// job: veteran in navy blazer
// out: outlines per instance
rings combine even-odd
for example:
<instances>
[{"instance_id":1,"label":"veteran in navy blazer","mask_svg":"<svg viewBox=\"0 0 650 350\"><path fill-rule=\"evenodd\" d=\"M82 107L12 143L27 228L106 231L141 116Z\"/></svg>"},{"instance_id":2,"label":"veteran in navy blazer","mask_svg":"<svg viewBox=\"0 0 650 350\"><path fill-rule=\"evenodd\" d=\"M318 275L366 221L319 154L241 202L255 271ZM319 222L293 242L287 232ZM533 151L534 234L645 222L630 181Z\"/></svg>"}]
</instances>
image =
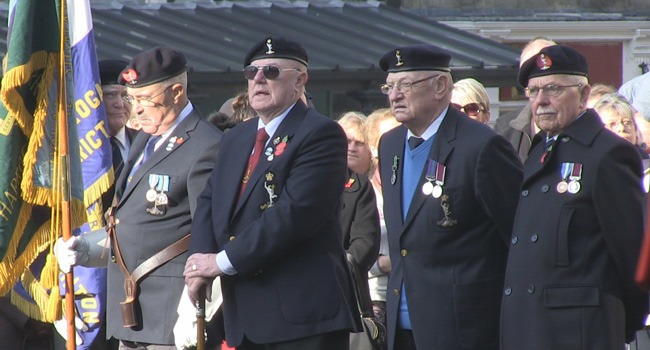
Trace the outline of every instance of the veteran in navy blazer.
<instances>
[{"instance_id":1,"label":"veteran in navy blazer","mask_svg":"<svg viewBox=\"0 0 650 350\"><path fill-rule=\"evenodd\" d=\"M249 100L259 116L242 123L225 134L217 163L205 190L200 197L192 228L191 254L184 270L191 300L198 299L197 292L217 276L221 276L223 317L227 343L240 349L348 349L349 332L358 326L358 314L343 246L339 215L342 194L347 181L346 136L339 125L307 106L300 100L307 78L307 54L300 44L280 37L267 37L252 48L245 59L244 75L248 80Z\"/></svg>"},{"instance_id":2,"label":"veteran in navy blazer","mask_svg":"<svg viewBox=\"0 0 650 350\"><path fill-rule=\"evenodd\" d=\"M449 107L453 84L449 67L450 55L444 50L432 45L411 45L397 48L386 53L380 61L380 66L389 73L381 91L387 95L393 112L402 125L384 134L379 144L379 161L392 270L388 282L387 301L388 347L395 350L442 350L457 349L498 350L499 309L507 252L522 175L521 164L508 141L456 109Z\"/></svg>"},{"instance_id":3,"label":"veteran in navy blazer","mask_svg":"<svg viewBox=\"0 0 650 350\"><path fill-rule=\"evenodd\" d=\"M643 233L643 214L642 163L637 149L630 143L606 129L595 110L585 107L590 90L587 61L583 55L569 47L556 45L544 48L522 65L519 75L520 84L525 87L530 100L533 119L542 131L534 137L533 146L524 166L524 176L507 265L501 315L501 350L603 350L624 349L626 339L631 341L636 330L641 328L648 309L648 296L634 284L634 275Z\"/></svg>"}]
</instances>

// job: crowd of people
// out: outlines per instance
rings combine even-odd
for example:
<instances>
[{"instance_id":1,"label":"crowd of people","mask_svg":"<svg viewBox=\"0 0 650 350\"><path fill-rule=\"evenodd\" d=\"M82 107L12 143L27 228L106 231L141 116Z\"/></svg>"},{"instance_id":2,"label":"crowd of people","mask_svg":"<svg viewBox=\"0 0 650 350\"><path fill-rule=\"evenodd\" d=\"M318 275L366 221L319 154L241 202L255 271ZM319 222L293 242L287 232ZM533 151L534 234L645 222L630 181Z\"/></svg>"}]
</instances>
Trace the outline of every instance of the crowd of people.
<instances>
[{"instance_id":1,"label":"crowd of people","mask_svg":"<svg viewBox=\"0 0 650 350\"><path fill-rule=\"evenodd\" d=\"M276 350L350 349L350 333L363 330L354 283L368 283L375 319L386 327L381 350L521 350L622 350L645 325L649 297L634 281L644 229L644 202L649 183L644 177L649 158L642 126L647 122L630 100L645 101L624 92L650 95L637 80L633 90L589 83L589 64L580 52L546 38L535 38L522 49L518 80L529 101L524 108L498 117L493 129L490 125L490 101L485 87L475 79L452 80L451 55L439 46L424 44L395 47L377 59L387 78L379 90L387 96L388 108L380 108L367 115L352 110L333 120L314 109L307 97L309 55L299 42L270 35L252 46L243 60L247 89L225 102L221 109L204 118L187 97L187 64L182 51L160 46L137 54L131 61L107 60L99 63L112 147L116 184L104 198L108 227L57 243L55 253L63 273L77 265L108 268L108 292L104 339L98 339L91 349L152 350L190 349L196 341L195 305L206 299L207 349ZM367 272L367 280L353 280L350 267L355 265ZM106 254L103 240L111 242Z\"/></svg>"}]
</instances>

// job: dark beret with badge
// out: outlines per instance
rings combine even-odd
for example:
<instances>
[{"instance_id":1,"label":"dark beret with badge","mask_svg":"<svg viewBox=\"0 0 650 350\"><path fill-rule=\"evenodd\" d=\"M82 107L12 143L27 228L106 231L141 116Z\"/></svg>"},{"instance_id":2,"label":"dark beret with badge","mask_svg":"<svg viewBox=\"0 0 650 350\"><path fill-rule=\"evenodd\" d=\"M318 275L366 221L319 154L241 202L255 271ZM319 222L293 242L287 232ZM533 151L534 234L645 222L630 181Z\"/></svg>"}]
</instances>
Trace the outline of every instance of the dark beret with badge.
<instances>
[{"instance_id":1,"label":"dark beret with badge","mask_svg":"<svg viewBox=\"0 0 650 350\"><path fill-rule=\"evenodd\" d=\"M129 62L125 60L115 59L106 59L104 60L100 60L98 63L100 77L100 81L101 85L107 85L118 84L118 78L120 77L121 73L127 66Z\"/></svg>"},{"instance_id":2,"label":"dark beret with badge","mask_svg":"<svg viewBox=\"0 0 650 350\"><path fill-rule=\"evenodd\" d=\"M244 62L244 66L250 65L253 61L261 59L272 58L278 58L295 60L307 66L308 66L308 58L307 53L303 46L297 42L289 40L283 37L267 37L253 46L246 55Z\"/></svg>"},{"instance_id":3,"label":"dark beret with badge","mask_svg":"<svg viewBox=\"0 0 650 350\"><path fill-rule=\"evenodd\" d=\"M187 69L185 57L180 51L165 47L157 47L137 54L121 72L118 82L122 85L135 88L143 87L163 81L178 75L186 71Z\"/></svg>"},{"instance_id":4,"label":"dark beret with badge","mask_svg":"<svg viewBox=\"0 0 650 350\"><path fill-rule=\"evenodd\" d=\"M530 78L559 74L575 75L588 77L588 64L585 56L576 50L570 47L561 45L552 45L544 48L538 53L523 63L519 71L518 77L518 81L523 88L527 87Z\"/></svg>"},{"instance_id":5,"label":"dark beret with badge","mask_svg":"<svg viewBox=\"0 0 650 350\"><path fill-rule=\"evenodd\" d=\"M418 44L399 47L388 52L382 56L379 62L381 69L389 73L409 71L434 71L451 72L450 66L451 56L447 51L434 45L426 44Z\"/></svg>"}]
</instances>

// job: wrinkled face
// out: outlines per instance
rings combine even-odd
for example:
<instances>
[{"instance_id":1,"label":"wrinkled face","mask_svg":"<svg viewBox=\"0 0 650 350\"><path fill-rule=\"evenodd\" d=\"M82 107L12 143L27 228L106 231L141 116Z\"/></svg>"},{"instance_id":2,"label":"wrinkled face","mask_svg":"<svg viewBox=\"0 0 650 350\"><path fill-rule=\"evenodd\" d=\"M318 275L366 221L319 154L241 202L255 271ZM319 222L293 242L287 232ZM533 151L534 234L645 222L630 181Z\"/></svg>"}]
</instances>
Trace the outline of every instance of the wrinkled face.
<instances>
[{"instance_id":1,"label":"wrinkled face","mask_svg":"<svg viewBox=\"0 0 650 350\"><path fill-rule=\"evenodd\" d=\"M583 111L590 90L589 85L581 86L568 86L577 84L569 77L561 75L550 75L548 76L537 77L529 79L528 89L538 88L540 90L535 97L529 97L533 119L538 127L550 136L556 135L564 130L577 119L578 115ZM547 87L550 85L558 86L559 92L558 96L550 96L545 92L543 87Z\"/></svg>"},{"instance_id":2,"label":"wrinkled face","mask_svg":"<svg viewBox=\"0 0 650 350\"><path fill-rule=\"evenodd\" d=\"M363 139L361 132L355 127L351 127L344 129L347 136L348 144L347 161L348 159L348 167L359 174L367 173L370 169L371 161L371 153L368 145Z\"/></svg>"},{"instance_id":3,"label":"wrinkled face","mask_svg":"<svg viewBox=\"0 0 650 350\"><path fill-rule=\"evenodd\" d=\"M124 86L116 84L109 85L102 85L103 97L107 117L109 136L115 136L126 123L128 119L130 109L130 105L122 99L126 94L126 89Z\"/></svg>"},{"instance_id":4,"label":"wrinkled face","mask_svg":"<svg viewBox=\"0 0 650 350\"><path fill-rule=\"evenodd\" d=\"M142 130L148 134L157 136L162 134L168 130L178 116L174 109L175 99L171 93L178 89L182 89L181 84L168 85L164 82L162 82L139 88L133 88L127 87L127 95L132 98L132 112L137 118Z\"/></svg>"},{"instance_id":5,"label":"wrinkled face","mask_svg":"<svg viewBox=\"0 0 650 350\"><path fill-rule=\"evenodd\" d=\"M298 62L290 59L267 58L253 61L250 66L259 67L253 78L248 80L248 94L251 107L264 119L271 119L277 116L298 100L301 96L303 87L307 80L306 67ZM266 78L263 67L271 66L279 68L279 75L275 77Z\"/></svg>"},{"instance_id":6,"label":"wrinkled face","mask_svg":"<svg viewBox=\"0 0 650 350\"><path fill-rule=\"evenodd\" d=\"M386 84L393 87L388 94L388 99L393 113L397 121L403 123L410 129L409 125L414 124L427 124L431 119L431 111L434 110L438 102L434 98L434 88L431 84L436 82L436 73L428 71L410 71L408 72L401 72L389 73L386 80ZM408 87L405 90L404 86Z\"/></svg>"},{"instance_id":7,"label":"wrinkled face","mask_svg":"<svg viewBox=\"0 0 650 350\"><path fill-rule=\"evenodd\" d=\"M637 132L634 120L627 116L622 116L611 109L600 110L599 114L606 128L611 130L623 138L634 144L637 144Z\"/></svg>"}]
</instances>

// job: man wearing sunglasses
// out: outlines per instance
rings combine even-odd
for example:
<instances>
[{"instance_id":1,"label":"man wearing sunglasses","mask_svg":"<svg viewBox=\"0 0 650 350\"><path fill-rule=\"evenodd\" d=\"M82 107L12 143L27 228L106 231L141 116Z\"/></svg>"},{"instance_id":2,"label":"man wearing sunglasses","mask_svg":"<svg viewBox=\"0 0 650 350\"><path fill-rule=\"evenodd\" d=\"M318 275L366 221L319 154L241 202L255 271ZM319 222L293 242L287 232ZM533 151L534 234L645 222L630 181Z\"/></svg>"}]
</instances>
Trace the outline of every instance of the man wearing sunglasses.
<instances>
[{"instance_id":1,"label":"man wearing sunglasses","mask_svg":"<svg viewBox=\"0 0 650 350\"><path fill-rule=\"evenodd\" d=\"M643 215L642 162L635 146L606 129L596 112L586 106L590 90L587 61L583 55L570 47L556 45L545 48L522 64L518 78L530 101L533 120L542 131L534 137L531 151L524 165L524 177L508 259L501 313L501 350L569 350L582 349L587 350L624 349L626 340L632 340L635 330L641 328L648 309L648 296L635 285L634 274L643 235Z\"/></svg>"},{"instance_id":2,"label":"man wearing sunglasses","mask_svg":"<svg viewBox=\"0 0 650 350\"><path fill-rule=\"evenodd\" d=\"M103 244L97 242L107 234L98 231L66 241L57 255L62 271L66 271L72 265L108 266L107 315L107 336L120 340L119 350L175 350L173 331L178 315L176 310L184 288L183 271L187 250L192 215L197 209L196 201L206 182L213 167L222 133L201 116L187 97L187 83L186 60L181 52L165 47L156 47L136 55L121 72L118 82L126 87L126 99L142 124L142 130L134 139L122 172L116 183L115 205L108 220L115 228L110 238L110 254L103 254Z\"/></svg>"},{"instance_id":3,"label":"man wearing sunglasses","mask_svg":"<svg viewBox=\"0 0 650 350\"><path fill-rule=\"evenodd\" d=\"M347 143L345 134L339 125L306 105L301 99L308 79L306 50L298 43L279 37L267 37L252 47L244 61L244 76L248 81L249 100L259 117L243 122L225 134L218 161L205 190L199 199L192 227L191 255L186 264L185 275L191 299L199 298L198 292L217 276L221 276L223 296L223 319L227 344L242 349L309 350L348 349L350 331L358 327L358 313L341 238L340 201L347 179Z\"/></svg>"},{"instance_id":4,"label":"man wearing sunglasses","mask_svg":"<svg viewBox=\"0 0 650 350\"><path fill-rule=\"evenodd\" d=\"M379 163L384 201L384 215L388 232L390 258L392 266L387 295L388 346L390 350L443 350L456 349L497 350L499 309L507 252L522 175L521 164L510 144L487 126L470 119L450 104L453 86L450 65L451 57L447 51L432 45L411 45L397 48L386 53L378 64L389 74L380 89L387 96L395 117L402 125L384 134L379 145Z\"/></svg>"}]
</instances>

